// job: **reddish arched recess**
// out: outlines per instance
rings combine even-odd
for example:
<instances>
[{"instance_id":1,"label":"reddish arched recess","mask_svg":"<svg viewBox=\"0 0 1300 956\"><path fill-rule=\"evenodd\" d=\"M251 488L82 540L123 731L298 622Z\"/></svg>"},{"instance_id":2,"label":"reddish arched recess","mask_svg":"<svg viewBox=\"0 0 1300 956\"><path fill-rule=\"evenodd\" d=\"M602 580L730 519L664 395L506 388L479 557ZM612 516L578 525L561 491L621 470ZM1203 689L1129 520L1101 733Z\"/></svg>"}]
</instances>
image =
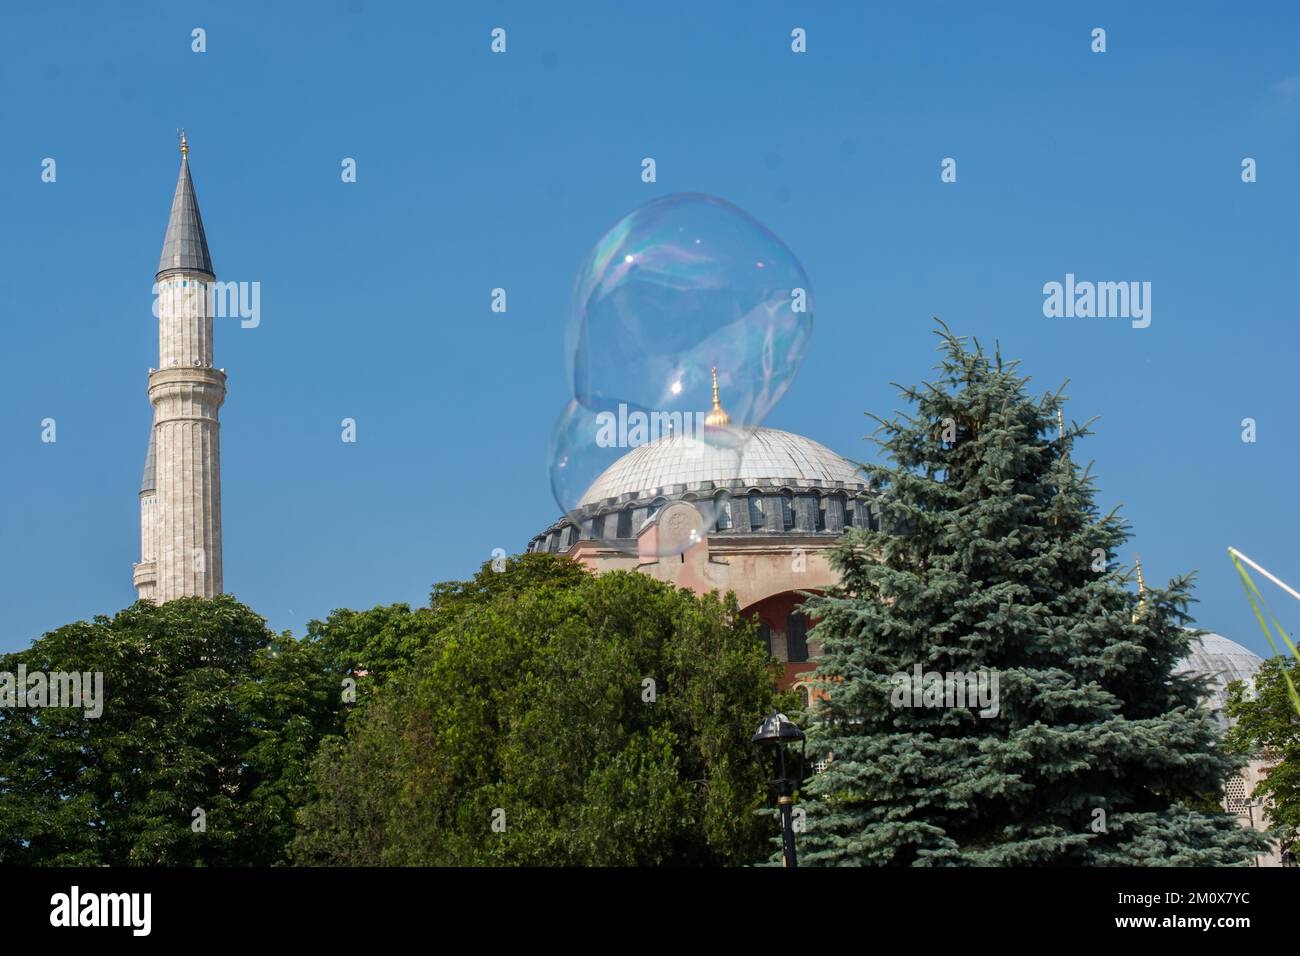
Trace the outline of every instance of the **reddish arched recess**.
<instances>
[{"instance_id":1,"label":"reddish arched recess","mask_svg":"<svg viewBox=\"0 0 1300 956\"><path fill-rule=\"evenodd\" d=\"M804 639L801 647L798 632L799 624L791 619L806 601L805 594L795 591L783 591L766 597L742 609L741 614L766 627L769 635L771 652L783 665L783 673L776 686L782 690L792 687L805 675L810 675L817 667L816 658L821 654L817 640L806 637L817 620L804 614Z\"/></svg>"}]
</instances>

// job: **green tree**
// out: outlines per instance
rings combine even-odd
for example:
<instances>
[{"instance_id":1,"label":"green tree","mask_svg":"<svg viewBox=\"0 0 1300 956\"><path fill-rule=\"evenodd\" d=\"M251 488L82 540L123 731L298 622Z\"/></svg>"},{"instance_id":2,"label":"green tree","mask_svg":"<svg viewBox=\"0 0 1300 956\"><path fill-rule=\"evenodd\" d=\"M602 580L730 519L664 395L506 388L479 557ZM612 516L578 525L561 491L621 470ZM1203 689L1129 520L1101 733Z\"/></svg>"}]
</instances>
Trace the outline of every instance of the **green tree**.
<instances>
[{"instance_id":1,"label":"green tree","mask_svg":"<svg viewBox=\"0 0 1300 956\"><path fill-rule=\"evenodd\" d=\"M0 657L0 672L97 672L103 675L102 714L91 718L82 708L0 708L0 865L265 865L282 861L294 828L294 813L306 801L307 764L323 735L337 729L340 704L339 681L315 645L273 635L254 612L227 596L209 600L188 597L159 607L142 601L113 616L67 625L41 637L29 649Z\"/></svg>"},{"instance_id":2,"label":"green tree","mask_svg":"<svg viewBox=\"0 0 1300 956\"><path fill-rule=\"evenodd\" d=\"M313 620L308 623L307 639L318 646L334 670L357 681L358 700L362 701L401 675L428 645L437 631L436 619L428 608L412 608L405 603L365 610L335 609L325 621Z\"/></svg>"},{"instance_id":3,"label":"green tree","mask_svg":"<svg viewBox=\"0 0 1300 956\"><path fill-rule=\"evenodd\" d=\"M1290 698L1290 689L1283 675L1289 673L1293 684L1300 682L1300 663L1282 656L1277 656L1265 661L1255 676L1253 694L1244 682L1236 681L1229 685L1226 712L1236 722L1226 736L1225 746L1232 752L1258 758L1264 765L1263 779L1256 785L1254 795L1266 798L1270 820L1281 830L1285 844L1293 842L1300 833L1300 722Z\"/></svg>"},{"instance_id":4,"label":"green tree","mask_svg":"<svg viewBox=\"0 0 1300 956\"><path fill-rule=\"evenodd\" d=\"M734 599L679 591L640 574L619 572L595 578L574 562L544 554L511 559L500 573L485 566L473 581L435 588L433 605L440 627L416 662L349 722L345 737L328 742L315 759L313 777L319 797L302 812L295 859L313 864L538 865L731 864L764 857L771 822L753 813L766 799L747 749L749 735L772 704L775 671L751 624L740 618Z\"/></svg>"},{"instance_id":5,"label":"green tree","mask_svg":"<svg viewBox=\"0 0 1300 956\"><path fill-rule=\"evenodd\" d=\"M549 584L556 586L573 585L585 579L589 573L576 562L548 560L542 557L522 556L511 560L509 574L496 573L486 563L471 580L436 583L431 591L429 607L412 609L407 603L376 607L367 611L335 609L325 621L313 620L308 624L307 639L319 645L333 668L343 675L352 675L358 682L358 704L363 704L403 675L440 632L449 629L463 612L496 598L516 596L529 589ZM354 714L363 708L352 708Z\"/></svg>"},{"instance_id":6,"label":"green tree","mask_svg":"<svg viewBox=\"0 0 1300 956\"><path fill-rule=\"evenodd\" d=\"M1089 433L1085 425L1056 434L1060 392L1031 401L1016 365L967 346L942 326L938 380L900 391L916 409L880 423L876 439L891 464L864 467L877 489L881 530L854 530L832 556L842 583L809 604L824 651L818 672L829 697L811 733L810 747L834 759L808 785L806 832L799 840L803 862L836 865L1236 864L1263 850L1263 842L1224 813L1204 811L1236 764L1221 749L1211 717L1197 706L1205 688L1172 672L1189 650L1187 577L1148 591L1140 605L1114 559L1128 532L1114 512L1098 515L1093 480L1069 459L1073 442ZM903 706L902 688L918 663L924 672L978 674L999 679L996 715L979 716L980 706Z\"/></svg>"}]
</instances>

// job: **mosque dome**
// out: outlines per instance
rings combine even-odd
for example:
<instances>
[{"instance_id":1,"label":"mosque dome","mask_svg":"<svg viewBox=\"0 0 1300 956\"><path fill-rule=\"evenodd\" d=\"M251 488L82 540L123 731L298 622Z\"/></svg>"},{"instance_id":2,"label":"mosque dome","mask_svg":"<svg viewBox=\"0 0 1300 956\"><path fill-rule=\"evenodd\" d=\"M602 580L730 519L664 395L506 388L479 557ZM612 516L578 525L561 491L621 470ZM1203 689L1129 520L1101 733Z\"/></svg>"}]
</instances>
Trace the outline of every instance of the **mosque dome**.
<instances>
[{"instance_id":1,"label":"mosque dome","mask_svg":"<svg viewBox=\"0 0 1300 956\"><path fill-rule=\"evenodd\" d=\"M856 466L814 440L782 430L754 428L738 454L734 448L684 435L668 435L634 448L607 468L589 487L574 511L531 540L529 551L565 552L580 540L629 541L670 501L713 501L710 535L839 535L848 527L873 527L868 484Z\"/></svg>"},{"instance_id":2,"label":"mosque dome","mask_svg":"<svg viewBox=\"0 0 1300 956\"><path fill-rule=\"evenodd\" d=\"M629 494L695 490L705 488L755 485L776 480L785 486L865 488L862 477L853 465L821 444L805 437L776 429L758 428L744 445L738 472L735 452L730 448L683 436L668 436L635 448L616 462L595 480L582 499L581 505L590 505Z\"/></svg>"},{"instance_id":3,"label":"mosque dome","mask_svg":"<svg viewBox=\"0 0 1300 956\"><path fill-rule=\"evenodd\" d=\"M1206 632L1193 641L1191 653L1175 667L1175 673L1205 676L1210 678L1211 695L1205 702L1205 706L1213 712L1221 724L1226 725L1227 720L1223 713L1227 698L1227 684L1237 680L1242 680L1253 686L1254 675L1263 663L1263 659L1238 643L1213 632Z\"/></svg>"}]
</instances>

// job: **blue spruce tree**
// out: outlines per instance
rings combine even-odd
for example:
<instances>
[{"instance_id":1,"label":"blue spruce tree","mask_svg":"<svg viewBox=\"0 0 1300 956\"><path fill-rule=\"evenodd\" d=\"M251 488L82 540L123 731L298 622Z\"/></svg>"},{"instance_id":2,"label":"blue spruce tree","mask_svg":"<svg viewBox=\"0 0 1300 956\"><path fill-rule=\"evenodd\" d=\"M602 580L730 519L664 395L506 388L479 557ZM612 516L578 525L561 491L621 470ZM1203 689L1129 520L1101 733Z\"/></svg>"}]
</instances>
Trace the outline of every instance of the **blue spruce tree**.
<instances>
[{"instance_id":1,"label":"blue spruce tree","mask_svg":"<svg viewBox=\"0 0 1300 956\"><path fill-rule=\"evenodd\" d=\"M799 837L801 862L811 865L1227 865L1244 863L1265 848L1262 838L1216 807L1223 782L1237 764L1221 748L1213 718L1199 706L1203 682L1171 673L1189 650L1190 575L1136 596L1115 557L1129 533L1115 512L1099 515L1093 480L1070 459L1071 448L1088 424L1058 429L1061 392L1031 400L1016 364L972 347L940 325L942 359L935 382L901 390L915 410L880 422L875 439L891 464L864 467L878 491L879 530L853 529L832 556L842 583L808 604L824 652L816 675L827 697L816 709L809 748L831 761L805 787L806 831Z\"/></svg>"}]
</instances>

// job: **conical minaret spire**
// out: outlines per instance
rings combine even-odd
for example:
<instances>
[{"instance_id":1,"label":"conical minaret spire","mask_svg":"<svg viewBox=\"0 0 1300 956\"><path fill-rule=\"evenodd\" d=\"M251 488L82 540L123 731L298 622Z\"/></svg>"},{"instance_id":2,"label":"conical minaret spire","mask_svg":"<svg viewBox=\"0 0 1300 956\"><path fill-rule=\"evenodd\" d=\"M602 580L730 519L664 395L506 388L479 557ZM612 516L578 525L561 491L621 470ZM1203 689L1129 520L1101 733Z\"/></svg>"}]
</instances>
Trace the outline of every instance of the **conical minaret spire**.
<instances>
[{"instance_id":1,"label":"conical minaret spire","mask_svg":"<svg viewBox=\"0 0 1300 956\"><path fill-rule=\"evenodd\" d=\"M212 265L188 160L188 140L182 132L180 168L156 278L156 310L159 326L159 368L150 370L148 393L155 414L141 495L142 555L134 575L139 597L161 603L185 596L213 597L223 589L219 411L226 394L226 372L214 367Z\"/></svg>"},{"instance_id":2,"label":"conical minaret spire","mask_svg":"<svg viewBox=\"0 0 1300 956\"><path fill-rule=\"evenodd\" d=\"M205 274L210 277L214 276L209 250L188 163L188 144L183 130L181 136L181 165L159 264L158 277L170 271L181 271Z\"/></svg>"}]
</instances>

